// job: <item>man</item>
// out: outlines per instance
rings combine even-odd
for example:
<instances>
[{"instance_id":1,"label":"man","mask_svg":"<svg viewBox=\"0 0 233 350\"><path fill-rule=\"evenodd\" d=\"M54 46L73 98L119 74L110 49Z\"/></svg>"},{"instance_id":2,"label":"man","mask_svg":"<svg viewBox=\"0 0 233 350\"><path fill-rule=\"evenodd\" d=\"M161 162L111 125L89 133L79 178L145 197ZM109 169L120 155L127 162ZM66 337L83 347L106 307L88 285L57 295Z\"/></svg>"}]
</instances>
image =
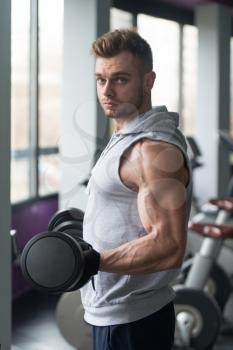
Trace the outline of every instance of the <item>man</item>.
<instances>
[{"instance_id":1,"label":"man","mask_svg":"<svg viewBox=\"0 0 233 350\"><path fill-rule=\"evenodd\" d=\"M117 30L103 35L93 43L92 52L96 58L96 79L98 100L107 118L113 119L115 130L109 142L92 171L92 175L88 185L89 191L89 198L84 219L83 232L84 237L100 254L100 265L98 274L94 278L94 283L89 282L80 290L85 311L85 320L93 326L93 350L140 350L150 349L167 350L172 348L175 322L173 302L174 292L170 286L182 262L185 248L188 217L190 208L191 190L190 170L186 153L186 144L184 138L178 128L178 115L167 111L165 106L151 108L151 91L156 77L152 65L152 54L149 44L135 32L127 30Z\"/></svg>"}]
</instances>

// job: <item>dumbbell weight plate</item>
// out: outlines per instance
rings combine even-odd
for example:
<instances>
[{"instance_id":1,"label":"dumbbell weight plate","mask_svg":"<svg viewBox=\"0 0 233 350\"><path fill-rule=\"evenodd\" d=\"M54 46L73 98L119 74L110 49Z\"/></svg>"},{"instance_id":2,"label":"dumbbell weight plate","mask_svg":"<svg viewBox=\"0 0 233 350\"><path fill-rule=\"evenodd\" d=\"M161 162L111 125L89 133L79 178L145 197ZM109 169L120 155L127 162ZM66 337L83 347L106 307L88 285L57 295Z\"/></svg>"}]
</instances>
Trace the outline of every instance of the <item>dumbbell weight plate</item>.
<instances>
[{"instance_id":1,"label":"dumbbell weight plate","mask_svg":"<svg viewBox=\"0 0 233 350\"><path fill-rule=\"evenodd\" d=\"M83 273L84 263L84 258L83 253L79 245L74 238L64 233L56 232L57 233L49 232L44 232L33 237L26 245L21 256L21 265L22 271L25 277L35 288L48 293L60 292L66 290L80 279Z\"/></svg>"},{"instance_id":2,"label":"dumbbell weight plate","mask_svg":"<svg viewBox=\"0 0 233 350\"><path fill-rule=\"evenodd\" d=\"M92 329L90 325L84 321L84 310L81 302L80 291L74 291L76 292L65 293L59 298L56 309L56 319L57 325L61 333L68 343L72 345L75 349L82 350L92 350Z\"/></svg>"},{"instance_id":3,"label":"dumbbell weight plate","mask_svg":"<svg viewBox=\"0 0 233 350\"><path fill-rule=\"evenodd\" d=\"M76 237L83 238L83 225L81 222L75 221L65 221L57 225L53 231L53 232L55 231L64 232L71 235L76 238Z\"/></svg>"},{"instance_id":4,"label":"dumbbell weight plate","mask_svg":"<svg viewBox=\"0 0 233 350\"><path fill-rule=\"evenodd\" d=\"M194 319L193 327L191 331L191 336L190 343L192 349L198 350L202 350L211 348L215 342L218 336L220 331L221 321L221 315L219 307L215 299L210 296L201 290L189 288L180 285L174 286L176 297L174 301L176 317L177 320L180 313L187 313L191 315Z\"/></svg>"},{"instance_id":5,"label":"dumbbell weight plate","mask_svg":"<svg viewBox=\"0 0 233 350\"><path fill-rule=\"evenodd\" d=\"M229 298L231 291L231 284L230 279L226 273L221 266L216 263L215 262L211 270L210 275L207 281L205 286L205 290L212 296L215 298L221 310L223 310L227 301ZM177 279L177 283L182 284L184 284L186 279L194 260L193 256L192 258L185 260L182 266L181 271Z\"/></svg>"},{"instance_id":6,"label":"dumbbell weight plate","mask_svg":"<svg viewBox=\"0 0 233 350\"><path fill-rule=\"evenodd\" d=\"M75 208L71 208L69 209L63 210L54 214L54 215L51 219L48 226L48 230L51 231L56 230L56 227L60 224L67 221L76 221L82 223L83 221L84 216L84 212L82 210Z\"/></svg>"}]
</instances>

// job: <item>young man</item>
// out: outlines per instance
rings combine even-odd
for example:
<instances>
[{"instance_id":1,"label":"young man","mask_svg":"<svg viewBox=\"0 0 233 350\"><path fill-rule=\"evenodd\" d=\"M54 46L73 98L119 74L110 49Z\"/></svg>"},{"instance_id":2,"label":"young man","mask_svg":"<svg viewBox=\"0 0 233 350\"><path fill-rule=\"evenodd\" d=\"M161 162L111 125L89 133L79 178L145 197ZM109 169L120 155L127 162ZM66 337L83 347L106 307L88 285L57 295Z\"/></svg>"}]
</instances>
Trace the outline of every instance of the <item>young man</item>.
<instances>
[{"instance_id":1,"label":"young man","mask_svg":"<svg viewBox=\"0 0 233 350\"><path fill-rule=\"evenodd\" d=\"M182 262L186 241L187 224L190 210L191 190L190 170L186 153L186 144L184 138L178 128L178 115L167 111L165 106L151 108L151 91L156 77L152 65L152 54L149 44L135 32L128 30L117 30L103 35L93 43L92 51L96 58L96 79L98 100L106 116L113 120L115 129L109 142L92 171L92 175L89 184L89 198L84 219L83 232L84 237L100 254L100 266L98 274L94 278L94 283L89 282L80 290L85 311L85 320L93 326L93 350L142 350L149 349L168 350L172 348L175 322L173 302L174 292L170 286Z\"/></svg>"}]
</instances>

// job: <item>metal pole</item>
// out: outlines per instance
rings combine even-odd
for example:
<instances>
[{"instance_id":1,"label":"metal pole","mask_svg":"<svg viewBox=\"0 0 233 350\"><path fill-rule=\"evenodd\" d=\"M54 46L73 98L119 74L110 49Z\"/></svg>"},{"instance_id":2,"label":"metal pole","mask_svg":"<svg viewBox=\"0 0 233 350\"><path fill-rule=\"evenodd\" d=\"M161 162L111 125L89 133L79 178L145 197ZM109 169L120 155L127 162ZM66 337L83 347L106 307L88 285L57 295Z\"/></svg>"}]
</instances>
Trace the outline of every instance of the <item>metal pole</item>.
<instances>
[{"instance_id":1,"label":"metal pole","mask_svg":"<svg viewBox=\"0 0 233 350\"><path fill-rule=\"evenodd\" d=\"M180 116L180 126L182 130L184 127L184 122L182 113L183 111L183 28L184 28L183 24L179 24L179 88L178 86L179 92L178 109Z\"/></svg>"},{"instance_id":2,"label":"metal pole","mask_svg":"<svg viewBox=\"0 0 233 350\"><path fill-rule=\"evenodd\" d=\"M0 350L9 350L11 341L11 252L10 229L11 216L10 193L10 124L11 84L11 69L10 65L11 59L11 1L7 0L1 0L0 5L0 63L0 137L0 219Z\"/></svg>"},{"instance_id":3,"label":"metal pole","mask_svg":"<svg viewBox=\"0 0 233 350\"><path fill-rule=\"evenodd\" d=\"M30 68L29 91L29 140L30 144L29 146L31 150L29 169L30 197L35 197L38 193L38 134L39 130L38 115L38 106L39 86L38 80L39 62L38 55L39 57L38 36L38 0L31 0L30 5Z\"/></svg>"}]
</instances>

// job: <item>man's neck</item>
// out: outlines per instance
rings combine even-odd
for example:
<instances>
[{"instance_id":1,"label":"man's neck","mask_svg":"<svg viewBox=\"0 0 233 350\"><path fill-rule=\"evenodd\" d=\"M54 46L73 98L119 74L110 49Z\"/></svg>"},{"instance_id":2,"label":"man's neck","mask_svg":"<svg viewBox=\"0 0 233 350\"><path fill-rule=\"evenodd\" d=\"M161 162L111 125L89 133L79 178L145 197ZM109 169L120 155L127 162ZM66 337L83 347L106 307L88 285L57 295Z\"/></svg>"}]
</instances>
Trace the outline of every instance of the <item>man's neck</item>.
<instances>
[{"instance_id":1,"label":"man's neck","mask_svg":"<svg viewBox=\"0 0 233 350\"><path fill-rule=\"evenodd\" d=\"M119 131L127 127L130 122L136 119L139 115L137 114L136 116L136 114L133 116L128 116L124 118L118 118L114 119L114 131L118 132Z\"/></svg>"},{"instance_id":2,"label":"man's neck","mask_svg":"<svg viewBox=\"0 0 233 350\"><path fill-rule=\"evenodd\" d=\"M115 118L114 121L114 131L117 132L121 130L122 129L126 128L130 122L136 119L136 118L150 110L152 107L151 103L149 106L142 108L139 109L137 113L135 113L132 115L124 117L119 118Z\"/></svg>"}]
</instances>

